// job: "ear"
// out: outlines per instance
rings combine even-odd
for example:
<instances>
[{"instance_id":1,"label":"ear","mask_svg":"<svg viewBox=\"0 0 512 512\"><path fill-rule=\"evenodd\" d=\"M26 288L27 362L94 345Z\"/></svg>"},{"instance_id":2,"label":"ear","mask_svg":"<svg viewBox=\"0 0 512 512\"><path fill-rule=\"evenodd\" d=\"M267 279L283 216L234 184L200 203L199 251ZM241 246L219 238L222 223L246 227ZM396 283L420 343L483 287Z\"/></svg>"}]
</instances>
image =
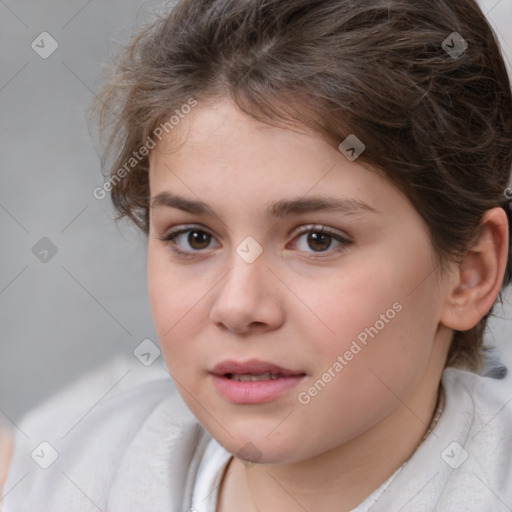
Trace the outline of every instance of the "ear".
<instances>
[{"instance_id":1,"label":"ear","mask_svg":"<svg viewBox=\"0 0 512 512\"><path fill-rule=\"evenodd\" d=\"M506 268L508 253L508 221L506 213L502 208L498 207L486 211L481 221L478 236L468 250L462 262L457 265L456 271L440 320L442 324L454 330L463 331L468 330L475 326L492 307L500 290Z\"/></svg>"}]
</instances>

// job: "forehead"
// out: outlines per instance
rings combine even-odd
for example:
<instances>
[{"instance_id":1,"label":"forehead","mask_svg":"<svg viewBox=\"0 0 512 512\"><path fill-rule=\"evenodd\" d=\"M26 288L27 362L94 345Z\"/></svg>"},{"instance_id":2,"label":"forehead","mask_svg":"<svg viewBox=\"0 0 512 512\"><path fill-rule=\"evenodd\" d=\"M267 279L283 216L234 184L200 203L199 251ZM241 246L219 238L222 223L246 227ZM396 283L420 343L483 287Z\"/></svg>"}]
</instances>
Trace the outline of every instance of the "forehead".
<instances>
[{"instance_id":1,"label":"forehead","mask_svg":"<svg viewBox=\"0 0 512 512\"><path fill-rule=\"evenodd\" d=\"M166 155L172 155L181 159L185 153L188 158L200 158L206 154L208 158L217 159L227 158L236 159L237 154L245 158L252 153L260 159L268 155L275 154L277 149L284 144L288 150L291 147L307 149L312 149L321 145L328 146L319 136L306 126L297 124L279 127L272 123L261 122L241 111L234 103L227 99L212 103L201 103L188 114L165 135L150 156L150 160Z\"/></svg>"},{"instance_id":2,"label":"forehead","mask_svg":"<svg viewBox=\"0 0 512 512\"><path fill-rule=\"evenodd\" d=\"M314 206L312 201L306 206L304 199L324 200L324 207L328 201L334 212L337 197L338 210L380 210L383 203L399 192L380 175L355 161L351 161L316 134L304 127L293 129L273 126L260 122L241 112L229 100L211 105L199 105L177 125L172 132L160 142L150 155L150 186L153 206L177 205L177 197L170 198L170 193L188 199L188 206L181 200L181 206L197 213L206 213L209 198L226 203L237 203L242 210L256 201L260 206L265 203L267 216L280 216L289 211L297 212ZM302 197L302 205L296 201Z\"/></svg>"}]
</instances>

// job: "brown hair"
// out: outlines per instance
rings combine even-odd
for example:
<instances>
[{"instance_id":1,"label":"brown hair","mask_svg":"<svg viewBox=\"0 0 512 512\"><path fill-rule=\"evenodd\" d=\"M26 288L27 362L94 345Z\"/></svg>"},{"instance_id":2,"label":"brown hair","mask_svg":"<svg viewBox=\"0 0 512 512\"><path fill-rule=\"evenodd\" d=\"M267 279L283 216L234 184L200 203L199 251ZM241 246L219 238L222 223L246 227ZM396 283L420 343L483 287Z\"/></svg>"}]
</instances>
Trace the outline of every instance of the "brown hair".
<instances>
[{"instance_id":1,"label":"brown hair","mask_svg":"<svg viewBox=\"0 0 512 512\"><path fill-rule=\"evenodd\" d=\"M407 196L427 224L441 270L444 262L460 258L466 252L486 210L501 205L512 219L505 193L512 161L512 98L507 73L494 34L474 0L443 1L439 0L181 0L164 16L139 32L120 55L96 102L101 132L106 142L104 165L112 156L111 181L124 165L123 178L113 182L110 195L120 217L128 216L147 235L149 227L149 203L148 156L139 157L126 168L126 162L150 140L155 140L155 130L165 121L170 131L169 116L191 101L230 97L245 113L270 124L297 123L317 131L335 147L350 134L354 134L367 146L359 161L379 170ZM481 362L483 337L489 311L474 329L454 333L447 364L477 370ZM509 257L503 285L510 283L512 269Z\"/></svg>"}]
</instances>

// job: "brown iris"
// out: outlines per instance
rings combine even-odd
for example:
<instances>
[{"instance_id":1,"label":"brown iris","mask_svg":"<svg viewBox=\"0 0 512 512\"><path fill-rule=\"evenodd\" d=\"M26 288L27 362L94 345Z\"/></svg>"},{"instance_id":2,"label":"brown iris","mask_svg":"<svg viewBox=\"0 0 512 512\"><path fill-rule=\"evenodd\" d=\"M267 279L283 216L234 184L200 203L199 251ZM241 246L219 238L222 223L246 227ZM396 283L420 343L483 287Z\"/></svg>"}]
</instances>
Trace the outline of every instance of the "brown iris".
<instances>
[{"instance_id":1,"label":"brown iris","mask_svg":"<svg viewBox=\"0 0 512 512\"><path fill-rule=\"evenodd\" d=\"M207 248L210 243L211 239L211 235L203 231L190 231L188 235L187 240L191 247L198 250Z\"/></svg>"},{"instance_id":2,"label":"brown iris","mask_svg":"<svg viewBox=\"0 0 512 512\"><path fill-rule=\"evenodd\" d=\"M332 236L328 234L319 232L313 232L308 234L307 241L309 246L315 251L322 251L327 249L330 247Z\"/></svg>"}]
</instances>

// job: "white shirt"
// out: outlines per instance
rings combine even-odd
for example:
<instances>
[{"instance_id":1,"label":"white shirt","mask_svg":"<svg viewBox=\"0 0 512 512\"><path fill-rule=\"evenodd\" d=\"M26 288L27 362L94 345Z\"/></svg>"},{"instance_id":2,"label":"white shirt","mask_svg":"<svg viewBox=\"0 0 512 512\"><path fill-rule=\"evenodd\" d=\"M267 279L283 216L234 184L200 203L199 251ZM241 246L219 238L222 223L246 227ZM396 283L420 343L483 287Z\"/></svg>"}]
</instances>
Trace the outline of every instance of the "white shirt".
<instances>
[{"instance_id":1,"label":"white shirt","mask_svg":"<svg viewBox=\"0 0 512 512\"><path fill-rule=\"evenodd\" d=\"M197 475L193 492L192 505L190 512L216 512L216 505L219 487L222 475L227 465L233 456L219 444L216 440L212 438L209 443L200 464Z\"/></svg>"}]
</instances>

